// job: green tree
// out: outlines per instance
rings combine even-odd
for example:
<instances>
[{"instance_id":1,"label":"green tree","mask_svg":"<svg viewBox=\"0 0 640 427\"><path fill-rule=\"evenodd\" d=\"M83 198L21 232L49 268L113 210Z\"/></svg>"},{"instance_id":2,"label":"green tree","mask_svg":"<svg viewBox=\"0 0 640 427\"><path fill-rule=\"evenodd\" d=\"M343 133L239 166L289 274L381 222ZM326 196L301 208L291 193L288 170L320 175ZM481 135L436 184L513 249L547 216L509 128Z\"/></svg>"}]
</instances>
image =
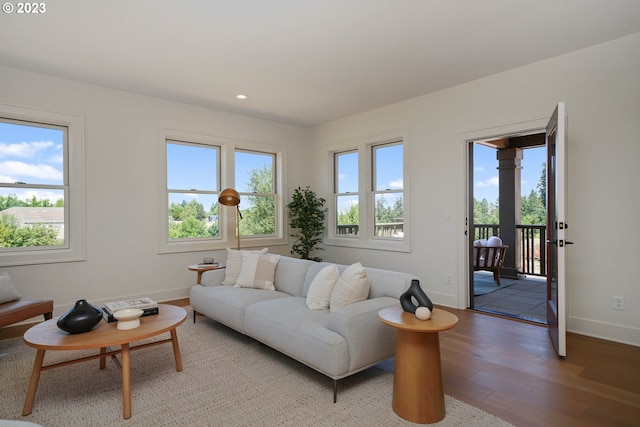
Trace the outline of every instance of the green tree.
<instances>
[{"instance_id":1,"label":"green tree","mask_svg":"<svg viewBox=\"0 0 640 427\"><path fill-rule=\"evenodd\" d=\"M261 168L251 170L248 185L249 192L254 193L247 198L249 206L242 211L243 218L240 224L241 230L241 235L271 235L275 234L275 201L273 196L265 195L273 193L273 173L271 164L265 164Z\"/></svg>"},{"instance_id":2,"label":"green tree","mask_svg":"<svg viewBox=\"0 0 640 427\"><path fill-rule=\"evenodd\" d=\"M359 210L357 204L351 204L348 209L339 212L337 220L338 225L355 225L359 224Z\"/></svg>"},{"instance_id":3,"label":"green tree","mask_svg":"<svg viewBox=\"0 0 640 427\"><path fill-rule=\"evenodd\" d=\"M0 247L18 247L41 246L54 246L59 244L56 230L43 224L38 224L31 226L20 227L20 223L15 216L7 214L0 214Z\"/></svg>"},{"instance_id":4,"label":"green tree","mask_svg":"<svg viewBox=\"0 0 640 427\"><path fill-rule=\"evenodd\" d=\"M547 171L546 162L543 162L542 165L541 175L537 186L537 189L543 205L546 209L546 204L547 182L547 174L546 176Z\"/></svg>"},{"instance_id":5,"label":"green tree","mask_svg":"<svg viewBox=\"0 0 640 427\"><path fill-rule=\"evenodd\" d=\"M528 197L522 197L521 208L521 224L533 225L546 224L546 210L540 195L533 190L532 189Z\"/></svg>"},{"instance_id":6,"label":"green tree","mask_svg":"<svg viewBox=\"0 0 640 427\"><path fill-rule=\"evenodd\" d=\"M499 224L499 203L496 199L496 203L489 203L485 198L480 201L474 198L474 224Z\"/></svg>"}]
</instances>

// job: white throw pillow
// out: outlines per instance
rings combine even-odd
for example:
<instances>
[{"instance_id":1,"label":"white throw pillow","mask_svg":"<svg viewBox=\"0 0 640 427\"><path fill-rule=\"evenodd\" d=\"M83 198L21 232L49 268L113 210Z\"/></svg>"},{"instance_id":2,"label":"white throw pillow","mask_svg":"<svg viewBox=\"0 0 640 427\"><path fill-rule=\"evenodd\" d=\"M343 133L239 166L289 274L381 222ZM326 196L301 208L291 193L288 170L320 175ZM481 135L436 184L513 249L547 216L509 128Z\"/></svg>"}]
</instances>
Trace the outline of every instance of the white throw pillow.
<instances>
[{"instance_id":1,"label":"white throw pillow","mask_svg":"<svg viewBox=\"0 0 640 427\"><path fill-rule=\"evenodd\" d=\"M485 246L488 247L498 247L503 245L502 239L496 236L491 236L487 241Z\"/></svg>"},{"instance_id":2,"label":"white throw pillow","mask_svg":"<svg viewBox=\"0 0 640 427\"><path fill-rule=\"evenodd\" d=\"M333 289L330 298L330 308L337 306L345 306L360 301L366 300L369 294L370 284L367 274L361 263L355 263L344 270Z\"/></svg>"},{"instance_id":3,"label":"white throw pillow","mask_svg":"<svg viewBox=\"0 0 640 427\"><path fill-rule=\"evenodd\" d=\"M268 248L264 248L260 250L251 251L245 250L236 250L227 248L227 258L225 266L225 277L222 283L224 285L235 285L241 270L242 262L242 253L249 253L266 254Z\"/></svg>"},{"instance_id":4,"label":"white throw pillow","mask_svg":"<svg viewBox=\"0 0 640 427\"><path fill-rule=\"evenodd\" d=\"M335 264L332 264L323 268L315 277L311 283L308 292L306 300L306 304L309 309L314 310L327 309L330 305L330 297L336 283L340 276L340 272Z\"/></svg>"},{"instance_id":5,"label":"white throw pillow","mask_svg":"<svg viewBox=\"0 0 640 427\"><path fill-rule=\"evenodd\" d=\"M234 287L240 287L271 290L275 290L274 282L276 266L281 256L272 254L266 255L251 253L243 253L241 270Z\"/></svg>"},{"instance_id":6,"label":"white throw pillow","mask_svg":"<svg viewBox=\"0 0 640 427\"><path fill-rule=\"evenodd\" d=\"M0 303L11 302L9 301L19 300L21 297L16 290L13 285L10 277L8 273L4 272L0 272Z\"/></svg>"}]
</instances>

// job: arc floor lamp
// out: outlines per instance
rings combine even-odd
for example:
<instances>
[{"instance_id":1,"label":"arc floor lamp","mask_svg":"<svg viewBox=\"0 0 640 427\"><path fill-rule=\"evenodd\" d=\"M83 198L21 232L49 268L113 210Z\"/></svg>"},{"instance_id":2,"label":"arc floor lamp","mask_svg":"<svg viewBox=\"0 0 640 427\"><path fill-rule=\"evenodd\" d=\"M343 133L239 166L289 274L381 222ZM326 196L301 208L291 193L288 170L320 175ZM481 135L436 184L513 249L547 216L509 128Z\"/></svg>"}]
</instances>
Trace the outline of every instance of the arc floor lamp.
<instances>
[{"instance_id":1,"label":"arc floor lamp","mask_svg":"<svg viewBox=\"0 0 640 427\"><path fill-rule=\"evenodd\" d=\"M236 223L237 231L236 229L237 239L237 249L240 250L240 221L242 217L239 207L240 201L240 196L238 192L232 188L227 188L220 193L218 200L220 204L227 206L236 206Z\"/></svg>"}]
</instances>

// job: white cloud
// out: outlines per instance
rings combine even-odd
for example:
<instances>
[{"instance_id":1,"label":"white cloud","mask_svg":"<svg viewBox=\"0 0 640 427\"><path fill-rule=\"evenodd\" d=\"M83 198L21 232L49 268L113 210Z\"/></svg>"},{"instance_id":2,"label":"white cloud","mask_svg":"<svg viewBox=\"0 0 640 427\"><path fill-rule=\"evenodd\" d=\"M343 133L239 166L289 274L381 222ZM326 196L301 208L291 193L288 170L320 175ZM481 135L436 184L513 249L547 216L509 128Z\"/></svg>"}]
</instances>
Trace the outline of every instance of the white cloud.
<instances>
[{"instance_id":1,"label":"white cloud","mask_svg":"<svg viewBox=\"0 0 640 427\"><path fill-rule=\"evenodd\" d=\"M394 180L389 183L389 188L392 189L399 189L403 188L403 180L401 177L400 179Z\"/></svg>"},{"instance_id":2,"label":"white cloud","mask_svg":"<svg viewBox=\"0 0 640 427\"><path fill-rule=\"evenodd\" d=\"M474 169L475 172L484 172L485 170L486 169L482 166L475 166Z\"/></svg>"},{"instance_id":3,"label":"white cloud","mask_svg":"<svg viewBox=\"0 0 640 427\"><path fill-rule=\"evenodd\" d=\"M23 158L32 158L39 152L54 147L54 143L50 141L36 141L34 142L25 142L9 144L4 143L0 143L0 158L12 157Z\"/></svg>"},{"instance_id":4,"label":"white cloud","mask_svg":"<svg viewBox=\"0 0 640 427\"><path fill-rule=\"evenodd\" d=\"M0 169L7 175L17 177L5 182L32 181L28 178L35 178L39 180L54 180L62 182L63 180L63 172L49 165L41 164L31 164L18 161L6 161L4 162L0 162Z\"/></svg>"},{"instance_id":5,"label":"white cloud","mask_svg":"<svg viewBox=\"0 0 640 427\"><path fill-rule=\"evenodd\" d=\"M480 181L476 182L476 186L479 187L499 187L499 178L498 176L494 176L484 181Z\"/></svg>"}]
</instances>

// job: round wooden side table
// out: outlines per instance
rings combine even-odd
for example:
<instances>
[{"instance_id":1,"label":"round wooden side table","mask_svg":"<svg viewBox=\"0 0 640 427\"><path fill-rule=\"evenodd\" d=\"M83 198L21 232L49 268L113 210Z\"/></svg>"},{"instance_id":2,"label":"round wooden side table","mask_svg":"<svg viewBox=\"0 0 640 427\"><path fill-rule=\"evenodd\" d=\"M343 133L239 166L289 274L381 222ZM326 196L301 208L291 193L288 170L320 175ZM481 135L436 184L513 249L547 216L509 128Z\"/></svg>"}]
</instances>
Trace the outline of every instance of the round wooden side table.
<instances>
[{"instance_id":1,"label":"round wooden side table","mask_svg":"<svg viewBox=\"0 0 640 427\"><path fill-rule=\"evenodd\" d=\"M221 269L225 268L225 265L215 264L193 264L188 266L188 270L197 272L197 284L201 284L202 274L207 271Z\"/></svg>"},{"instance_id":2,"label":"round wooden side table","mask_svg":"<svg viewBox=\"0 0 640 427\"><path fill-rule=\"evenodd\" d=\"M453 328L458 322L457 316L442 309L434 308L430 320L418 320L413 313L405 312L400 305L380 309L379 316L382 322L397 329L396 348L392 405L394 412L402 418L417 423L435 423L446 417L440 355L439 332Z\"/></svg>"}]
</instances>

